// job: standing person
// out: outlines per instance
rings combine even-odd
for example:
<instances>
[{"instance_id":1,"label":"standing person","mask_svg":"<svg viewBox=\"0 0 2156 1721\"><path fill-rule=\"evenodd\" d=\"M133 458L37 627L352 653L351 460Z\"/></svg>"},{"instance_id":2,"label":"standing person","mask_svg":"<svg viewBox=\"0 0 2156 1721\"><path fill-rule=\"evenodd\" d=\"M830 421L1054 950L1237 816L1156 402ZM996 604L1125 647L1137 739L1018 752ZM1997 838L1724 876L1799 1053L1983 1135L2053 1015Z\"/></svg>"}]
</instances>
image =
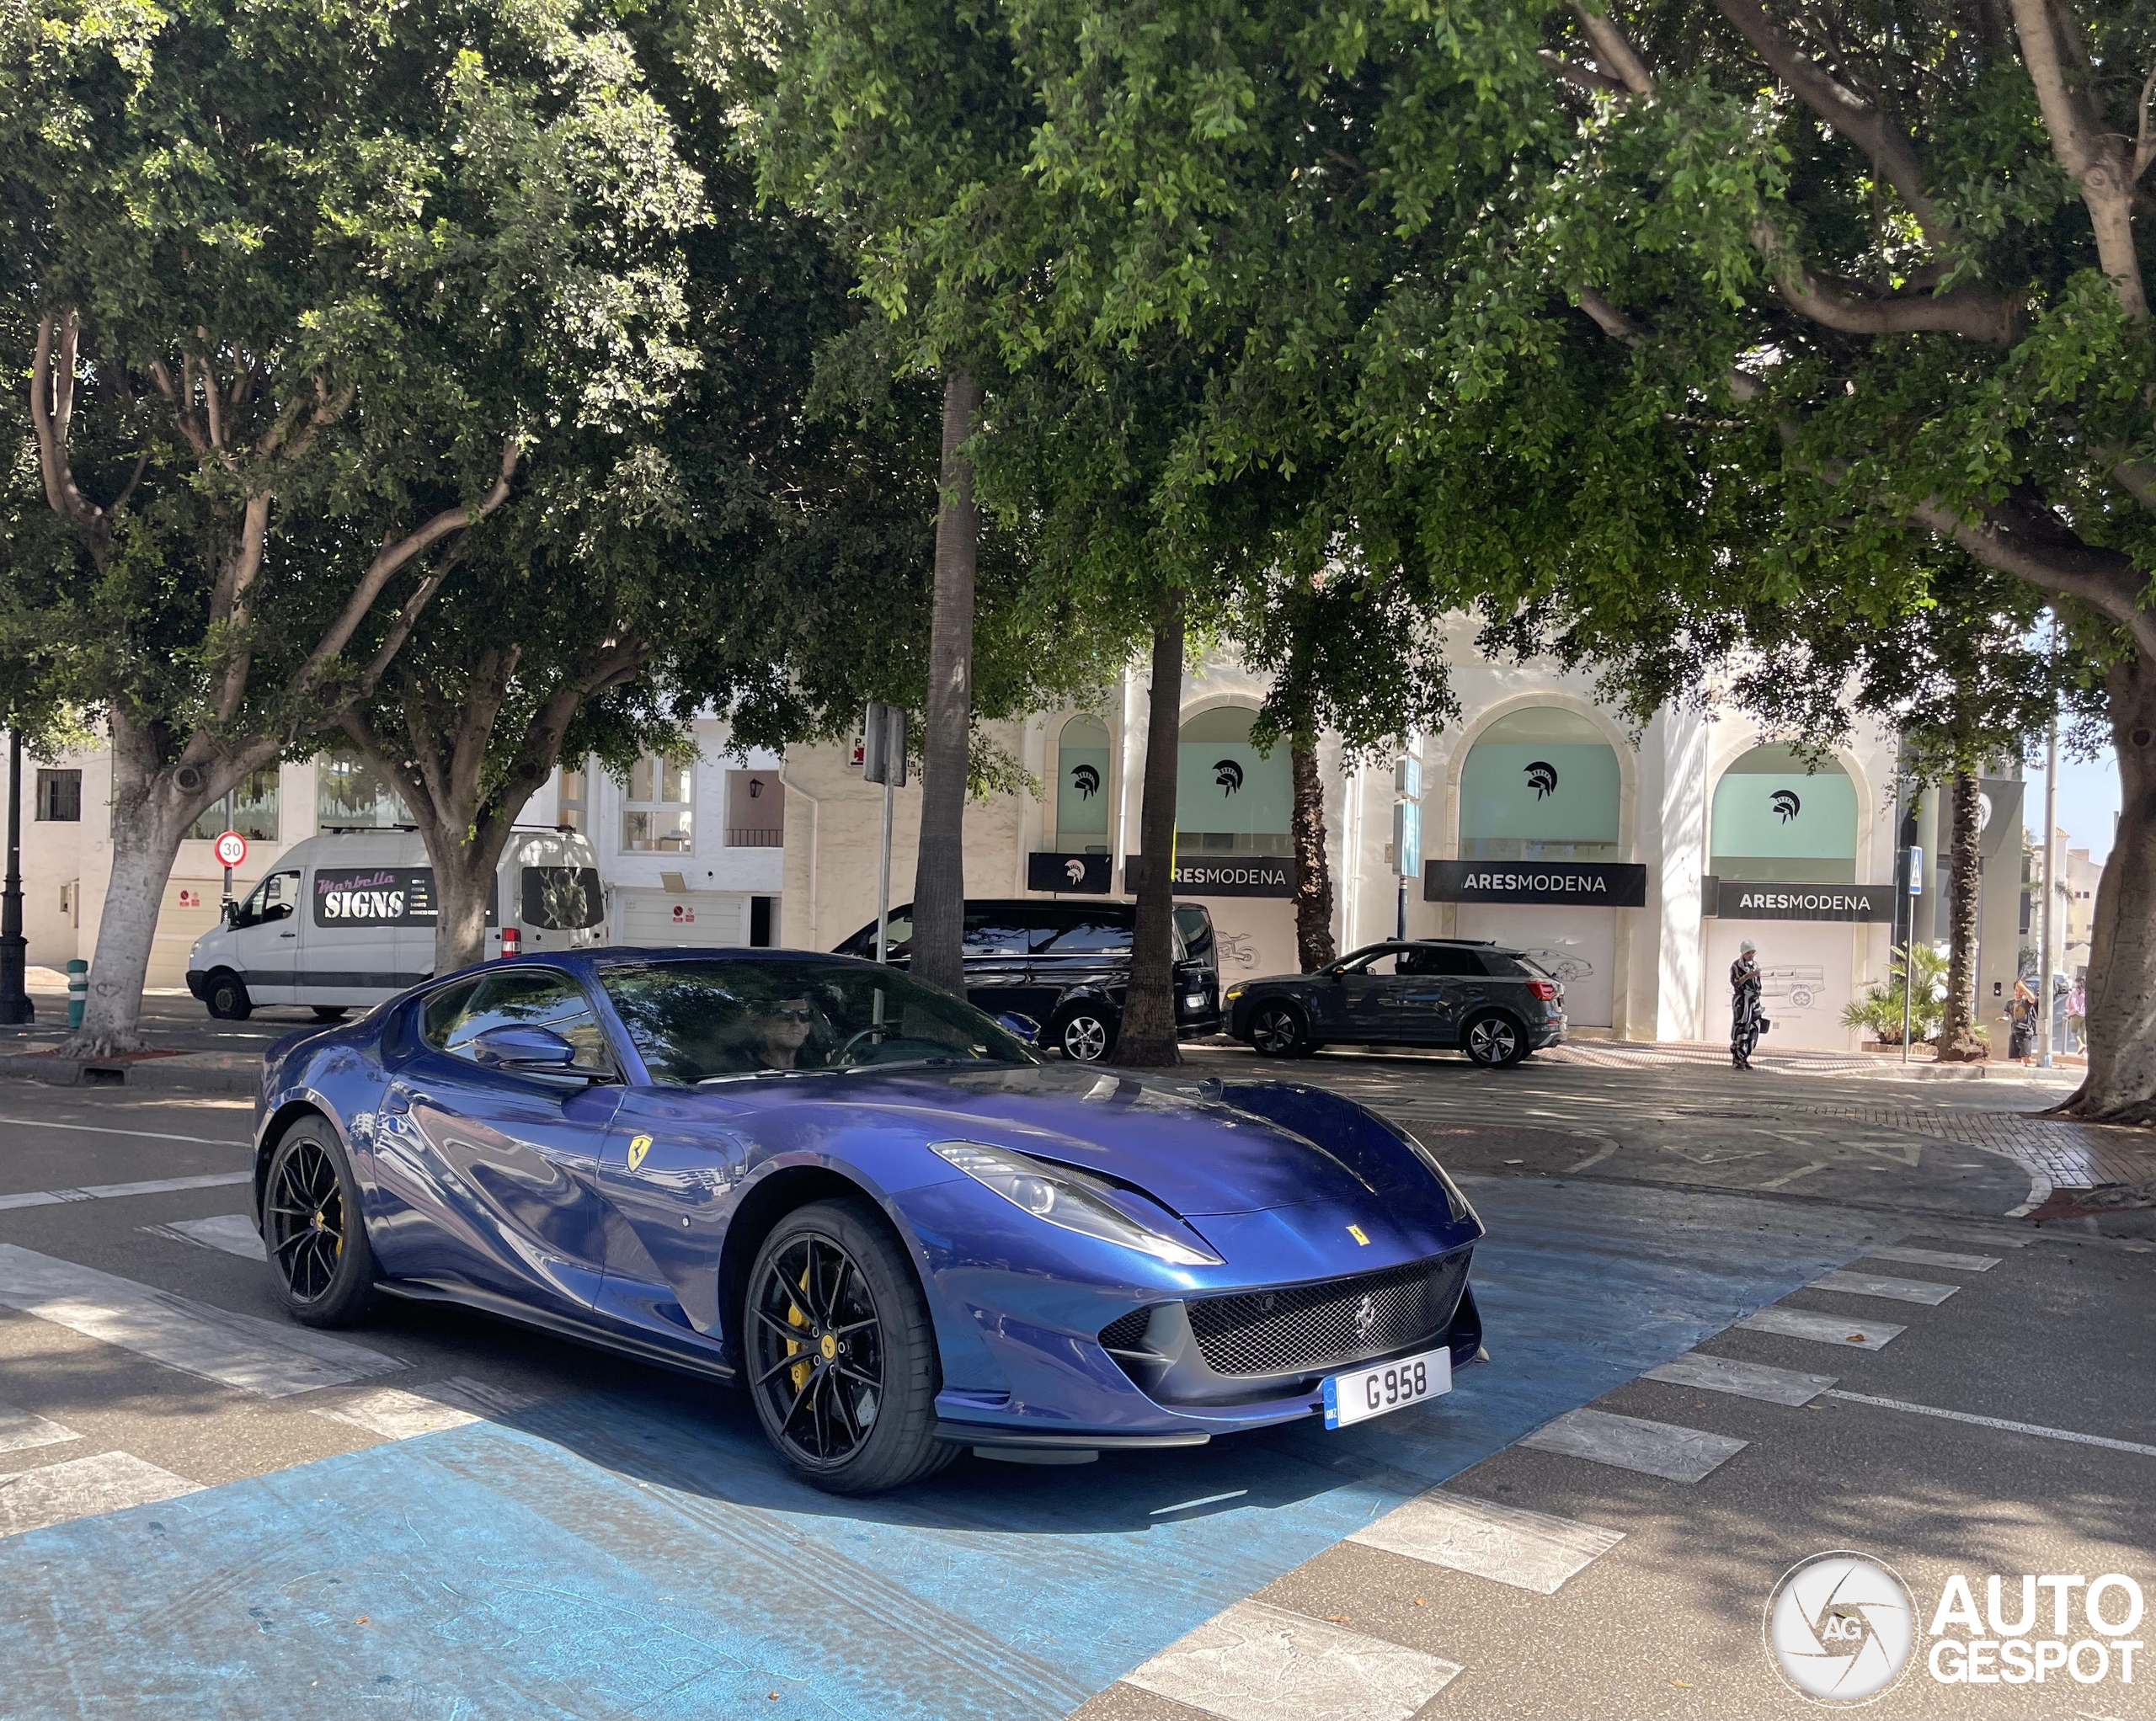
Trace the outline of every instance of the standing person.
<instances>
[{"instance_id":1,"label":"standing person","mask_svg":"<svg viewBox=\"0 0 2156 1721\"><path fill-rule=\"evenodd\" d=\"M2068 1027L2072 1043L2070 1049L2078 1052L2085 1049L2087 1034L2085 975L2077 975L2067 1001Z\"/></svg>"},{"instance_id":2,"label":"standing person","mask_svg":"<svg viewBox=\"0 0 2156 1721\"><path fill-rule=\"evenodd\" d=\"M1756 959L1756 946L1748 939L1741 943L1738 956L1732 965L1730 978L1732 992L1731 1052L1733 1068L1748 1070L1764 1024L1761 1011L1763 980Z\"/></svg>"},{"instance_id":3,"label":"standing person","mask_svg":"<svg viewBox=\"0 0 2156 1721\"><path fill-rule=\"evenodd\" d=\"M2006 1014L2009 1032L2008 1058L2027 1064L2033 1058L2037 1023L2036 995L2025 982L2017 978Z\"/></svg>"}]
</instances>

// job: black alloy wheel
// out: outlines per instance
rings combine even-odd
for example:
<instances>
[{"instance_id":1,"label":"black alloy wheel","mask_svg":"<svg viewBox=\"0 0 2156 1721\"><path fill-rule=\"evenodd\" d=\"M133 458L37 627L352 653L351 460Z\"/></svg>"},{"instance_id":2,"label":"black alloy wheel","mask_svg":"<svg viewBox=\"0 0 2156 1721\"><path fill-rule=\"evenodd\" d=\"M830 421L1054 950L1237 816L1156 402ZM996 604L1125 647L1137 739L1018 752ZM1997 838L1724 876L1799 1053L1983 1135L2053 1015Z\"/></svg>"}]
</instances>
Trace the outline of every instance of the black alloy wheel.
<instances>
[{"instance_id":1,"label":"black alloy wheel","mask_svg":"<svg viewBox=\"0 0 2156 1721\"><path fill-rule=\"evenodd\" d=\"M347 1325L362 1318L371 1298L375 1268L363 1224L358 1191L341 1146L322 1119L307 1117L286 1132L275 1151L265 1186L261 1228L274 1287L288 1312L301 1323L318 1326Z\"/></svg>"},{"instance_id":2,"label":"black alloy wheel","mask_svg":"<svg viewBox=\"0 0 2156 1721\"><path fill-rule=\"evenodd\" d=\"M779 1222L758 1253L745 1299L744 1350L751 1396L767 1437L792 1468L816 1485L836 1493L867 1493L902 1485L942 1467L958 1451L934 1439L936 1372L933 1332L910 1263L877 1215L850 1202L824 1202L803 1207Z\"/></svg>"},{"instance_id":3,"label":"black alloy wheel","mask_svg":"<svg viewBox=\"0 0 2156 1721\"><path fill-rule=\"evenodd\" d=\"M1255 1050L1264 1055L1284 1058L1305 1057L1314 1050L1303 1014L1292 1004L1282 1003L1260 1004L1252 1013L1250 1027L1251 1042Z\"/></svg>"},{"instance_id":4,"label":"black alloy wheel","mask_svg":"<svg viewBox=\"0 0 2156 1721\"><path fill-rule=\"evenodd\" d=\"M1526 1036L1510 1017L1493 1013L1474 1017L1466 1026L1462 1036L1462 1047L1473 1062L1487 1068L1504 1068L1518 1063L1527 1053Z\"/></svg>"},{"instance_id":5,"label":"black alloy wheel","mask_svg":"<svg viewBox=\"0 0 2156 1721\"><path fill-rule=\"evenodd\" d=\"M1112 1050L1115 1037L1115 1025L1104 1011L1091 1006L1081 1006L1068 1013L1062 1020L1054 1038L1056 1044L1066 1058L1075 1062L1093 1063L1103 1060Z\"/></svg>"},{"instance_id":6,"label":"black alloy wheel","mask_svg":"<svg viewBox=\"0 0 2156 1721\"><path fill-rule=\"evenodd\" d=\"M251 1015L252 1002L243 983L237 975L227 970L219 970L211 974L205 986L204 1001L209 1015L214 1019L238 1021L247 1020Z\"/></svg>"}]
</instances>

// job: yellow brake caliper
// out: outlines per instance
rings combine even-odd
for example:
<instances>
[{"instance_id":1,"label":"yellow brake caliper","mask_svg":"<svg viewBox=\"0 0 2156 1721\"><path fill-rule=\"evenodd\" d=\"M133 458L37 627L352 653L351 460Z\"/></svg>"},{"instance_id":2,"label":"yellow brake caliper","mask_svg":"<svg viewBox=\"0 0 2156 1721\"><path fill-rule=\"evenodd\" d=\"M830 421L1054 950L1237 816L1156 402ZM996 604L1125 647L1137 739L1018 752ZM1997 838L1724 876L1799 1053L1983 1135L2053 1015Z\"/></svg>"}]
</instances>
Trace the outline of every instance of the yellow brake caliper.
<instances>
[{"instance_id":1,"label":"yellow brake caliper","mask_svg":"<svg viewBox=\"0 0 2156 1721\"><path fill-rule=\"evenodd\" d=\"M797 1395L804 1388L813 1367L812 1361L805 1360L795 1364L788 1372ZM808 1327L810 1320L799 1306L789 1300L788 1324L797 1329ZM806 1347L798 1340L787 1340L788 1356L803 1355ZM808 1290L808 1268L805 1265L798 1283L804 1297Z\"/></svg>"}]
</instances>

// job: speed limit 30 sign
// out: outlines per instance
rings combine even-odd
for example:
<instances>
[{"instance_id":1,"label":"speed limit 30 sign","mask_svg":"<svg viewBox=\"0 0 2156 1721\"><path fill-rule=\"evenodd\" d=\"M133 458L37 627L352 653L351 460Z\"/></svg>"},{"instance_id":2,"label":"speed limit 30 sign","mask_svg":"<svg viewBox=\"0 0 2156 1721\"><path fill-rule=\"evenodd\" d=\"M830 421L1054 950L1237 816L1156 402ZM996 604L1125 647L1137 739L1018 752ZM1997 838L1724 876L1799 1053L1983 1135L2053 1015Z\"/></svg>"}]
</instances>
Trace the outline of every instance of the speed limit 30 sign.
<instances>
[{"instance_id":1,"label":"speed limit 30 sign","mask_svg":"<svg viewBox=\"0 0 2156 1721\"><path fill-rule=\"evenodd\" d=\"M243 864L248 852L246 839L238 833L228 829L221 834L215 840L214 850L217 859L227 868L237 868Z\"/></svg>"}]
</instances>

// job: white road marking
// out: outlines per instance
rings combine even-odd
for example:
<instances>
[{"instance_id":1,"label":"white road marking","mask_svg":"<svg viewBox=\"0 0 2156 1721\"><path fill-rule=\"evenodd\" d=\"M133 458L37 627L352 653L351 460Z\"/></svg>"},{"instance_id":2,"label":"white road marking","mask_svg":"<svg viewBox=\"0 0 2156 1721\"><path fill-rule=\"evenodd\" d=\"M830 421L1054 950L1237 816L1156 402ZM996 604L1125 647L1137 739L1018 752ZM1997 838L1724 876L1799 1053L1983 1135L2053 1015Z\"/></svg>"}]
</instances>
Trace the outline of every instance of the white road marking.
<instances>
[{"instance_id":1,"label":"white road marking","mask_svg":"<svg viewBox=\"0 0 2156 1721\"><path fill-rule=\"evenodd\" d=\"M195 1144L248 1148L249 1142L125 1128L0 1116L0 1126L29 1127L124 1136L140 1139L167 1141Z\"/></svg>"},{"instance_id":2,"label":"white road marking","mask_svg":"<svg viewBox=\"0 0 2156 1721\"><path fill-rule=\"evenodd\" d=\"M1516 1443L1523 1447L1577 1457L1682 1483L1697 1483L1748 1444L1742 1439L1583 1408L1564 1414Z\"/></svg>"},{"instance_id":3,"label":"white road marking","mask_svg":"<svg viewBox=\"0 0 2156 1721\"><path fill-rule=\"evenodd\" d=\"M258 1263L266 1259L265 1246L251 1218L244 1214L232 1214L138 1228L147 1233L167 1237L175 1240L213 1248Z\"/></svg>"},{"instance_id":4,"label":"white road marking","mask_svg":"<svg viewBox=\"0 0 2156 1721\"><path fill-rule=\"evenodd\" d=\"M1974 1272L1987 1271L2001 1263L2002 1258L1935 1250L1897 1245L1870 1249L1863 1258L1888 1260Z\"/></svg>"},{"instance_id":5,"label":"white road marking","mask_svg":"<svg viewBox=\"0 0 2156 1721\"><path fill-rule=\"evenodd\" d=\"M2156 1457L2155 1446L1929 1406L1890 1399L1838 1390L1826 1393L1830 1398L1994 1429Z\"/></svg>"},{"instance_id":6,"label":"white road marking","mask_svg":"<svg viewBox=\"0 0 2156 1721\"><path fill-rule=\"evenodd\" d=\"M403 1361L355 1344L303 1328L261 1320L10 1244L0 1244L0 1303L205 1379L266 1398L283 1398L323 1386L347 1383L406 1367Z\"/></svg>"},{"instance_id":7,"label":"white road marking","mask_svg":"<svg viewBox=\"0 0 2156 1721\"><path fill-rule=\"evenodd\" d=\"M108 1199L250 1184L253 1175L248 1170L128 1183L0 1195L0 1211L101 1199Z\"/></svg>"},{"instance_id":8,"label":"white road marking","mask_svg":"<svg viewBox=\"0 0 2156 1721\"><path fill-rule=\"evenodd\" d=\"M1151 1510L1148 1515L1157 1516L1193 1509L1205 1505L1221 1503L1246 1495L1247 1489L1237 1489Z\"/></svg>"},{"instance_id":9,"label":"white road marking","mask_svg":"<svg viewBox=\"0 0 2156 1721\"><path fill-rule=\"evenodd\" d=\"M1769 1306L1736 1323L1737 1327L1790 1337L1876 1351L1908 1329L1903 1325L1857 1317L1826 1315L1806 1310Z\"/></svg>"},{"instance_id":10,"label":"white road marking","mask_svg":"<svg viewBox=\"0 0 2156 1721\"><path fill-rule=\"evenodd\" d=\"M1791 1406L1802 1405L1835 1384L1837 1377L1783 1369L1694 1351L1646 1372L1644 1378Z\"/></svg>"},{"instance_id":11,"label":"white road marking","mask_svg":"<svg viewBox=\"0 0 2156 1721\"><path fill-rule=\"evenodd\" d=\"M127 1453L115 1451L0 1477L0 1537L85 1517L176 1497L200 1490L199 1485Z\"/></svg>"},{"instance_id":12,"label":"white road marking","mask_svg":"<svg viewBox=\"0 0 2156 1721\"><path fill-rule=\"evenodd\" d=\"M1433 1489L1350 1535L1346 1540L1540 1594L1554 1595L1571 1578L1624 1538L1622 1532Z\"/></svg>"},{"instance_id":13,"label":"white road marking","mask_svg":"<svg viewBox=\"0 0 2156 1721\"><path fill-rule=\"evenodd\" d=\"M1863 1297L1936 1306L1958 1292L1959 1286L1837 1269L1823 1274L1809 1281L1808 1288Z\"/></svg>"},{"instance_id":14,"label":"white road marking","mask_svg":"<svg viewBox=\"0 0 2156 1721\"><path fill-rule=\"evenodd\" d=\"M29 1450L81 1439L76 1431L42 1417L0 1402L0 1452Z\"/></svg>"},{"instance_id":15,"label":"white road marking","mask_svg":"<svg viewBox=\"0 0 2156 1721\"><path fill-rule=\"evenodd\" d=\"M314 1414L371 1432L386 1440L396 1441L509 1415L538 1401L531 1397L461 1376L413 1391L381 1388L339 1406L318 1408Z\"/></svg>"},{"instance_id":16,"label":"white road marking","mask_svg":"<svg viewBox=\"0 0 2156 1721\"><path fill-rule=\"evenodd\" d=\"M2027 1248L2038 1239L2036 1233L2017 1234L2012 1232L1959 1228L1940 1225L1930 1225L1924 1228L1914 1234L1979 1244L1987 1247Z\"/></svg>"},{"instance_id":17,"label":"white road marking","mask_svg":"<svg viewBox=\"0 0 2156 1721\"><path fill-rule=\"evenodd\" d=\"M1406 1721L1462 1671L1459 1664L1257 1601L1243 1601L1231 1606L1126 1676L1126 1683L1231 1721Z\"/></svg>"}]
</instances>

